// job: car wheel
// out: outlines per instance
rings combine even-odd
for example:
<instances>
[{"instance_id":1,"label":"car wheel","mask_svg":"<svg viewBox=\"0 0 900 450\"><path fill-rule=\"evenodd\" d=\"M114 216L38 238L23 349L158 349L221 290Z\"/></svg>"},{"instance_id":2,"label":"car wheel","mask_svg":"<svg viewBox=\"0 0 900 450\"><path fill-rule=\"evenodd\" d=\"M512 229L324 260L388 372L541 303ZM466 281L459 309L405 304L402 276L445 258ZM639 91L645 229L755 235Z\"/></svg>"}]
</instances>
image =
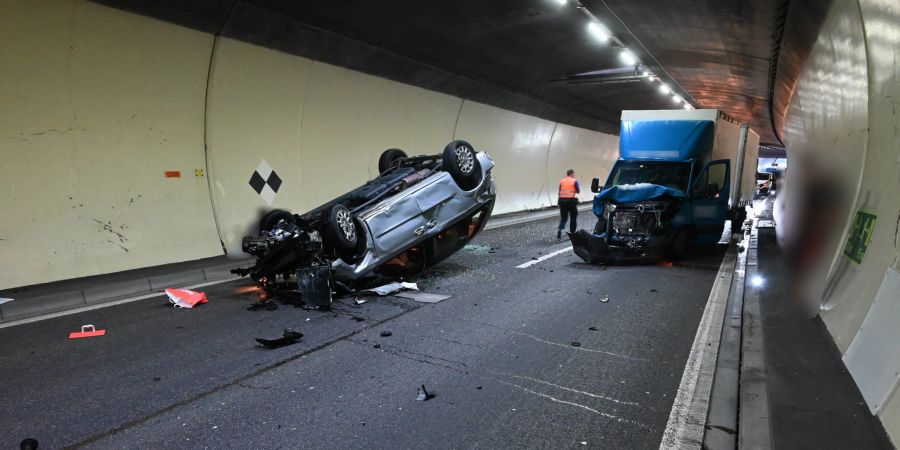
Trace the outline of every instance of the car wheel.
<instances>
[{"instance_id":1,"label":"car wheel","mask_svg":"<svg viewBox=\"0 0 900 450\"><path fill-rule=\"evenodd\" d=\"M394 167L396 163L399 159L406 158L407 154L403 150L395 148L384 150L379 159L378 166L379 173L383 173Z\"/></svg>"},{"instance_id":2,"label":"car wheel","mask_svg":"<svg viewBox=\"0 0 900 450\"><path fill-rule=\"evenodd\" d=\"M259 232L269 231L283 219L293 223L294 221L294 216L290 213L286 211L277 209L267 212L261 219L259 223Z\"/></svg>"},{"instance_id":3,"label":"car wheel","mask_svg":"<svg viewBox=\"0 0 900 450\"><path fill-rule=\"evenodd\" d=\"M481 169L476 152L472 146L466 141L458 140L448 144L443 153L442 158L442 168L449 173L460 188L467 191L472 190L480 184L482 177Z\"/></svg>"},{"instance_id":4,"label":"car wheel","mask_svg":"<svg viewBox=\"0 0 900 450\"><path fill-rule=\"evenodd\" d=\"M345 251L340 254L340 259L349 265L357 264L362 261L365 256L367 249L367 241L365 233L365 227L361 220L355 218L354 223L356 224L357 244L353 249Z\"/></svg>"},{"instance_id":5,"label":"car wheel","mask_svg":"<svg viewBox=\"0 0 900 450\"><path fill-rule=\"evenodd\" d=\"M360 234L357 221L349 210L343 204L337 204L332 206L328 213L328 220L324 232L327 244L336 250L341 255L351 252L356 249Z\"/></svg>"}]
</instances>

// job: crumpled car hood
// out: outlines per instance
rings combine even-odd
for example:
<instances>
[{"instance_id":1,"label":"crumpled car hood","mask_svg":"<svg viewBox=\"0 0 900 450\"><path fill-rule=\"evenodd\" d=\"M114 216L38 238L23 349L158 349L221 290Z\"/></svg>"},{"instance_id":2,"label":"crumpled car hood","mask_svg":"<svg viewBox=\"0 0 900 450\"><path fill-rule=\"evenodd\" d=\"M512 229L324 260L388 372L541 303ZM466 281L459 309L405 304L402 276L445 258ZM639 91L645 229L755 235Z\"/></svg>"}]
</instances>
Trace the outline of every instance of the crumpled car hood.
<instances>
[{"instance_id":1,"label":"crumpled car hood","mask_svg":"<svg viewBox=\"0 0 900 450\"><path fill-rule=\"evenodd\" d=\"M593 204L593 211L596 216L600 217L603 213L604 201L611 201L617 203L632 203L655 199L666 196L678 198L682 198L688 196L685 192L665 186L648 183L640 183L637 184L613 186L600 192L594 197Z\"/></svg>"}]
</instances>

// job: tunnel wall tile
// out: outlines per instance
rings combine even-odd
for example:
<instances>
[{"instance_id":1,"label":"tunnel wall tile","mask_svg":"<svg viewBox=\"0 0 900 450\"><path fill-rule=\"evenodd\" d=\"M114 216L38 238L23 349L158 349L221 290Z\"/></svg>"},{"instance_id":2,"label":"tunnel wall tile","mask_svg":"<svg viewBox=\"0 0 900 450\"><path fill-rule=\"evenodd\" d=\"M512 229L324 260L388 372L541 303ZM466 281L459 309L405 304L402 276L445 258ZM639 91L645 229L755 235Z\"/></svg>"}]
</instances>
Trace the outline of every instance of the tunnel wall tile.
<instances>
[{"instance_id":1,"label":"tunnel wall tile","mask_svg":"<svg viewBox=\"0 0 900 450\"><path fill-rule=\"evenodd\" d=\"M212 36L82 1L10 0L0 5L0 58L4 69L0 81L0 145L4 176L0 178L0 289L221 255L205 177L194 177L194 169L203 169L203 101ZM166 171L180 171L181 178L165 178Z\"/></svg>"}]
</instances>

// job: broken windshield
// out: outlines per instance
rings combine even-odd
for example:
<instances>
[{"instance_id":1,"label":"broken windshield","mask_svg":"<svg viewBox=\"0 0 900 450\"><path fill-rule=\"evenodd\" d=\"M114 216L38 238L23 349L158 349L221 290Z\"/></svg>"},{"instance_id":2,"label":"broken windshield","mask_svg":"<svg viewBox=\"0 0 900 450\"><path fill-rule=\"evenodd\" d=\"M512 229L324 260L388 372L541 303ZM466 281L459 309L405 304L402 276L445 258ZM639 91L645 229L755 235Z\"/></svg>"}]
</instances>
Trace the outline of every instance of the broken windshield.
<instances>
[{"instance_id":1,"label":"broken windshield","mask_svg":"<svg viewBox=\"0 0 900 450\"><path fill-rule=\"evenodd\" d=\"M649 183L664 186L686 192L690 175L691 166L689 162L655 161L624 161L620 160L614 168L605 187L609 188L614 186L643 183Z\"/></svg>"}]
</instances>

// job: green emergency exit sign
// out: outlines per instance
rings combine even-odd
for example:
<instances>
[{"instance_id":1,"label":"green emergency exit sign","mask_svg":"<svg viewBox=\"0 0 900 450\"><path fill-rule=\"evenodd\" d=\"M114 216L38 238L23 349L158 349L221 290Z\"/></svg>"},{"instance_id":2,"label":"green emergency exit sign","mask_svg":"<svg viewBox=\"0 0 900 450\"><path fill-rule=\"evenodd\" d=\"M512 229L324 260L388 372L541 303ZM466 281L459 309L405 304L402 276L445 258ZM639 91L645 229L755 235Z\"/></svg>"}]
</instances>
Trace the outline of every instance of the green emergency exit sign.
<instances>
[{"instance_id":1,"label":"green emergency exit sign","mask_svg":"<svg viewBox=\"0 0 900 450\"><path fill-rule=\"evenodd\" d=\"M844 249L843 254L858 264L862 262L873 234L877 218L876 214L868 212L858 209Z\"/></svg>"}]
</instances>

